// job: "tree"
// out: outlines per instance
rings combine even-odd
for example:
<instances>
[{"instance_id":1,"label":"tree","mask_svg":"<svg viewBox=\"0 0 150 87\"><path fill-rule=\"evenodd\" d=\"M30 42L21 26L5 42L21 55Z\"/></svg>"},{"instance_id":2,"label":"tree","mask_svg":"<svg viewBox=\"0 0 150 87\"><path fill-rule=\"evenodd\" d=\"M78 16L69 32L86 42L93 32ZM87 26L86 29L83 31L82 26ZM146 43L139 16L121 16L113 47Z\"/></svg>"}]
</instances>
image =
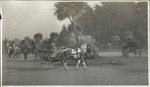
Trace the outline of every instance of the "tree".
<instances>
[{"instance_id":1,"label":"tree","mask_svg":"<svg viewBox=\"0 0 150 87\"><path fill-rule=\"evenodd\" d=\"M36 43L37 49L41 49L42 47L42 41L43 35L40 33L38 33L34 35L34 38Z\"/></svg>"},{"instance_id":2,"label":"tree","mask_svg":"<svg viewBox=\"0 0 150 87\"><path fill-rule=\"evenodd\" d=\"M42 49L47 49L47 48L49 45L49 41L46 37L43 41L42 45Z\"/></svg>"},{"instance_id":3,"label":"tree","mask_svg":"<svg viewBox=\"0 0 150 87\"><path fill-rule=\"evenodd\" d=\"M68 33L70 33L74 32L74 25L73 24L69 24L68 27L67 31L68 29ZM82 28L78 25L76 25L76 32L79 36L80 33L82 33Z\"/></svg>"},{"instance_id":4,"label":"tree","mask_svg":"<svg viewBox=\"0 0 150 87\"><path fill-rule=\"evenodd\" d=\"M40 42L42 39L43 35L40 33L38 33L34 35L34 38L36 42Z\"/></svg>"},{"instance_id":5,"label":"tree","mask_svg":"<svg viewBox=\"0 0 150 87\"><path fill-rule=\"evenodd\" d=\"M58 33L53 32L51 33L50 34L50 40L49 38L50 42L51 43L55 43L58 37Z\"/></svg>"},{"instance_id":6,"label":"tree","mask_svg":"<svg viewBox=\"0 0 150 87\"><path fill-rule=\"evenodd\" d=\"M70 20L71 24L75 25L74 26L74 34L75 32L77 46L79 47L78 38L77 39L78 34L77 36L76 26L76 22L77 18L81 16L82 13L84 13L84 11L87 5L87 3L83 2L59 2L55 4L56 10L54 14L55 15L57 16L57 19L61 21L67 18Z\"/></svg>"},{"instance_id":7,"label":"tree","mask_svg":"<svg viewBox=\"0 0 150 87\"><path fill-rule=\"evenodd\" d=\"M65 25L63 25L58 37L57 42L56 40L56 45L60 47L61 46L66 46L67 45L67 41L66 38L68 34L68 31Z\"/></svg>"},{"instance_id":8,"label":"tree","mask_svg":"<svg viewBox=\"0 0 150 87\"><path fill-rule=\"evenodd\" d=\"M89 35L85 35L81 34L82 35L78 35L79 45L85 44L89 43L87 44L93 45L95 41L95 39ZM69 33L67 38L68 42L68 46L71 47L75 47L76 41L75 40L76 38L74 33L70 33L70 35Z\"/></svg>"},{"instance_id":9,"label":"tree","mask_svg":"<svg viewBox=\"0 0 150 87\"><path fill-rule=\"evenodd\" d=\"M147 7L148 3L146 2L139 2L135 4L135 12L136 16L135 14L136 23L137 27L135 31L134 29L134 36L138 39L139 39L141 43L142 41L142 47L147 48L148 44L148 32L147 34L148 30L148 25L147 27L148 23L148 17L147 19L148 15L148 9L147 11L148 8Z\"/></svg>"},{"instance_id":10,"label":"tree","mask_svg":"<svg viewBox=\"0 0 150 87\"><path fill-rule=\"evenodd\" d=\"M82 26L84 32L88 35L90 35L96 39L96 41L97 45L110 43L113 41L112 38L114 35L118 35L119 36L121 40L125 38L125 31L132 31L134 35L134 37L138 39L144 44L141 44L147 46L147 35L148 37L147 28L147 2L139 2L136 4L133 2L102 2L103 5L95 5L95 8L93 9L88 6L83 14L83 16L79 16L81 17L77 19L77 22L81 24L79 25Z\"/></svg>"},{"instance_id":11,"label":"tree","mask_svg":"<svg viewBox=\"0 0 150 87\"><path fill-rule=\"evenodd\" d=\"M17 39L14 39L15 44L18 45L20 44L21 40L16 38Z\"/></svg>"}]
</instances>

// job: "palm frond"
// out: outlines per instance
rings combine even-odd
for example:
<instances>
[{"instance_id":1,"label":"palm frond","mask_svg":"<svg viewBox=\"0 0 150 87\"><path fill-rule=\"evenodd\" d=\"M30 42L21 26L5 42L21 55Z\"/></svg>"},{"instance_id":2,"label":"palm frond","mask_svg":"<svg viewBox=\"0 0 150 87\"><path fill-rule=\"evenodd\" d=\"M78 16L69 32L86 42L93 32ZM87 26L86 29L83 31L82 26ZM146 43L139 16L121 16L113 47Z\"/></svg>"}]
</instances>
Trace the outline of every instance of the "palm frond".
<instances>
[{"instance_id":1,"label":"palm frond","mask_svg":"<svg viewBox=\"0 0 150 87\"><path fill-rule=\"evenodd\" d=\"M76 17L74 16L78 16L83 13L85 8L87 4L84 2L59 2L55 4L56 10L54 14L55 15L56 15L58 20L60 20L60 21L73 16Z\"/></svg>"}]
</instances>

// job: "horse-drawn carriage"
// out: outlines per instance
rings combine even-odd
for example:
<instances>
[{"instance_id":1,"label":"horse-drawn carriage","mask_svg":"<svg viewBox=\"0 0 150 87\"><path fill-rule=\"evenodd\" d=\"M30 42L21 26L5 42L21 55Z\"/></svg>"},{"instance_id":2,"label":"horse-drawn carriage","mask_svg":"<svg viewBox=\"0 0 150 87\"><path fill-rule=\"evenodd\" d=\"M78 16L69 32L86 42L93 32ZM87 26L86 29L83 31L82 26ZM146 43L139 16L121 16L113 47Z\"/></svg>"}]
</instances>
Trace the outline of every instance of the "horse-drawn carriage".
<instances>
[{"instance_id":1,"label":"horse-drawn carriage","mask_svg":"<svg viewBox=\"0 0 150 87\"><path fill-rule=\"evenodd\" d=\"M12 57L15 58L19 58L17 57L21 54L21 50L20 47L15 44L16 43L12 41L10 42L4 41L2 45L3 46L2 51L3 55L7 55L10 59Z\"/></svg>"},{"instance_id":2,"label":"horse-drawn carriage","mask_svg":"<svg viewBox=\"0 0 150 87\"><path fill-rule=\"evenodd\" d=\"M38 50L37 53L37 57L35 59L35 63L37 68L46 69L50 68L52 66L53 67L56 63L56 61L59 62L57 61L62 62L63 59L61 55L60 57L58 54L59 51L57 50Z\"/></svg>"},{"instance_id":3,"label":"horse-drawn carriage","mask_svg":"<svg viewBox=\"0 0 150 87\"><path fill-rule=\"evenodd\" d=\"M121 42L119 43L121 44L120 47L122 51L122 56L125 57L129 57L129 53L134 53L135 57L137 57L137 56L141 58L142 56L140 45L140 44L137 40L133 39L128 39L125 43Z\"/></svg>"},{"instance_id":4,"label":"horse-drawn carriage","mask_svg":"<svg viewBox=\"0 0 150 87\"><path fill-rule=\"evenodd\" d=\"M73 59L78 61L76 67L77 70L80 63L81 62L82 62L85 69L87 69L84 59L85 61L85 58L90 57L90 58L94 58L94 54L92 49L90 45L86 44L82 44L84 45L81 45L81 47L76 49L68 48L61 50L55 50L57 49L49 50L37 50L37 54L35 60L36 67L41 69L45 69L45 70L50 68L51 67L55 67L57 63L58 64L64 64L65 67L68 71L67 63L68 61L66 60L71 59Z\"/></svg>"}]
</instances>

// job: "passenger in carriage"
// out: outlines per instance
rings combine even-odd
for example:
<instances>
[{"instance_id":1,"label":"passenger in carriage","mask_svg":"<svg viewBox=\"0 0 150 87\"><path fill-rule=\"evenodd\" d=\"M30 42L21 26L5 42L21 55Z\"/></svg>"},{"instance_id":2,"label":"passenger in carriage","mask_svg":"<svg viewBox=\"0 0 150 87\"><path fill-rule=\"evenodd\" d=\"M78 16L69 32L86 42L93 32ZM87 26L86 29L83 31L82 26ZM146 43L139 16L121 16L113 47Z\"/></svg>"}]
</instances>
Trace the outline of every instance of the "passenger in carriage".
<instances>
[{"instance_id":1,"label":"passenger in carriage","mask_svg":"<svg viewBox=\"0 0 150 87\"><path fill-rule=\"evenodd\" d=\"M55 42L54 41L50 39L48 42L49 42L49 45L47 46L47 50L56 50Z\"/></svg>"},{"instance_id":2,"label":"passenger in carriage","mask_svg":"<svg viewBox=\"0 0 150 87\"><path fill-rule=\"evenodd\" d=\"M132 48L136 48L137 46L137 42L136 44L135 38L130 39L129 37L126 42L127 43L127 47Z\"/></svg>"},{"instance_id":3,"label":"passenger in carriage","mask_svg":"<svg viewBox=\"0 0 150 87\"><path fill-rule=\"evenodd\" d=\"M52 50L56 50L56 48L55 43L51 43L50 46L51 51Z\"/></svg>"}]
</instances>

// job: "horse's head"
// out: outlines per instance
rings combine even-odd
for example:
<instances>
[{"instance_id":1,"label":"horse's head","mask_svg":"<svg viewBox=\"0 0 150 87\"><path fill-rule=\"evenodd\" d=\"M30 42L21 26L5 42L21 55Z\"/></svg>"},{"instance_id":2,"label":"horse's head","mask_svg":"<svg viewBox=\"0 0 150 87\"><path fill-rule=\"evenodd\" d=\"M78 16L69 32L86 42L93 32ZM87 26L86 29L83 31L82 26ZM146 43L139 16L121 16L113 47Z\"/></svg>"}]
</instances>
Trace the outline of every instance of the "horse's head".
<instances>
[{"instance_id":1,"label":"horse's head","mask_svg":"<svg viewBox=\"0 0 150 87\"><path fill-rule=\"evenodd\" d=\"M91 54L92 56L93 54L93 50L92 46L88 44L87 47L87 53Z\"/></svg>"},{"instance_id":2,"label":"horse's head","mask_svg":"<svg viewBox=\"0 0 150 87\"><path fill-rule=\"evenodd\" d=\"M93 47L89 44L86 44L85 56L92 59L94 58L94 51Z\"/></svg>"}]
</instances>

